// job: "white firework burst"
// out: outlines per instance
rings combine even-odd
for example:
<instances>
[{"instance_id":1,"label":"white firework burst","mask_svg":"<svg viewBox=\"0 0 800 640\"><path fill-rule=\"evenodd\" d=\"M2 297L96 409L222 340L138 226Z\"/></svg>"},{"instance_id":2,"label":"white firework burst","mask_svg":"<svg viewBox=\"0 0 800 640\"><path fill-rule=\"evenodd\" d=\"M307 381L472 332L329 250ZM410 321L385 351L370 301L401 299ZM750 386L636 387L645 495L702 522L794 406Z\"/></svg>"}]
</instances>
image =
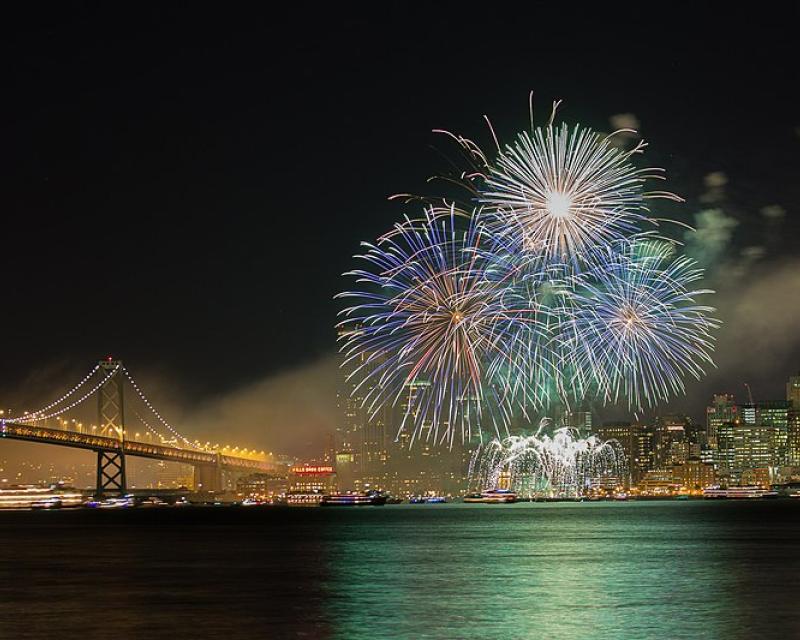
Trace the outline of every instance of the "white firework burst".
<instances>
[{"instance_id":1,"label":"white firework burst","mask_svg":"<svg viewBox=\"0 0 800 640\"><path fill-rule=\"evenodd\" d=\"M550 261L574 262L584 260L598 248L642 231L647 224L657 222L649 217L648 199L657 197L681 200L673 194L662 191L645 191L645 182L652 178L663 178L659 169L636 168L630 159L647 145L642 141L629 151L613 145L612 135L602 135L579 125L557 127L550 124L518 135L515 143L500 150L495 160L488 162L482 183L477 186L477 196L490 216L493 232L514 237L524 251L540 254Z\"/></svg>"}]
</instances>

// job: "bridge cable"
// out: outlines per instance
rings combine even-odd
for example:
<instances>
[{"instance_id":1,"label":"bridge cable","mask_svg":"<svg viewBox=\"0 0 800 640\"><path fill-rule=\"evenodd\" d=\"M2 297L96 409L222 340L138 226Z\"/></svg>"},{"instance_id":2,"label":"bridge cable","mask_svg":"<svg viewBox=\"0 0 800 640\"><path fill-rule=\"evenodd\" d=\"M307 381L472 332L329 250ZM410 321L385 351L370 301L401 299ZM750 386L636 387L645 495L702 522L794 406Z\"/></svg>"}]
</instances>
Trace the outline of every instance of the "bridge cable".
<instances>
[{"instance_id":1,"label":"bridge cable","mask_svg":"<svg viewBox=\"0 0 800 640\"><path fill-rule=\"evenodd\" d=\"M174 436L182 441L191 448L196 449L201 449L176 430L173 426L166 421L150 402L137 384L128 370L123 365L122 369L125 375L141 399L147 407L152 412L162 425L168 429Z\"/></svg>"},{"instance_id":2,"label":"bridge cable","mask_svg":"<svg viewBox=\"0 0 800 640\"><path fill-rule=\"evenodd\" d=\"M63 395L58 399L52 402L38 410L33 412L29 412L27 416L38 416L45 413L65 401L81 388L85 384L90 380L100 367L99 363L77 384L70 390ZM21 422L21 418L16 420Z\"/></svg>"},{"instance_id":3,"label":"bridge cable","mask_svg":"<svg viewBox=\"0 0 800 640\"><path fill-rule=\"evenodd\" d=\"M101 381L89 391L81 397L70 404L52 413L45 415L41 415L41 413L34 414L30 414L26 417L18 418L14 418L14 422L24 423L33 421L44 420L62 415L64 413L79 405L99 390L109 379L115 375L119 366L118 364L117 367L109 373L105 375Z\"/></svg>"}]
</instances>

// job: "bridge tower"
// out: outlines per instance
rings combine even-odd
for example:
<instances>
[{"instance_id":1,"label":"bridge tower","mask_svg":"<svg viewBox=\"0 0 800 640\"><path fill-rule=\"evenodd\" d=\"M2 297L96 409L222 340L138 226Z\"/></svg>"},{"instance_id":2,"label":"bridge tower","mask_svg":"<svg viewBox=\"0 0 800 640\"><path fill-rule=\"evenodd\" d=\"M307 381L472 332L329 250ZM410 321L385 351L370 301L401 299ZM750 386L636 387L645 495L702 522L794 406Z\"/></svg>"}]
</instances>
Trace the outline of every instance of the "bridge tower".
<instances>
[{"instance_id":1,"label":"bridge tower","mask_svg":"<svg viewBox=\"0 0 800 640\"><path fill-rule=\"evenodd\" d=\"M108 377L98 391L98 423L100 435L120 440L120 447L118 451L98 450L96 491L98 495L118 494L123 495L127 492L124 449L125 434L124 425L124 406L122 362L107 359L99 362L101 374Z\"/></svg>"},{"instance_id":2,"label":"bridge tower","mask_svg":"<svg viewBox=\"0 0 800 640\"><path fill-rule=\"evenodd\" d=\"M221 493L224 489L225 484L223 479L222 460L221 454L218 451L213 465L195 465L194 470L194 482L196 491L206 493Z\"/></svg>"}]
</instances>

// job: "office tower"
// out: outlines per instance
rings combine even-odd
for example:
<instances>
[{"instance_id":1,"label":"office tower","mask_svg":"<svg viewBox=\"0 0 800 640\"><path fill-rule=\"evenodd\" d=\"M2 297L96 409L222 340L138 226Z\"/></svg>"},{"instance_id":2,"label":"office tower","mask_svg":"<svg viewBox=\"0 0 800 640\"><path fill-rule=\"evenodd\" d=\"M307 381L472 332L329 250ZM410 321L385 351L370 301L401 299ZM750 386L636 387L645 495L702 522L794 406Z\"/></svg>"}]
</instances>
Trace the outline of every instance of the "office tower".
<instances>
[{"instance_id":1,"label":"office tower","mask_svg":"<svg viewBox=\"0 0 800 640\"><path fill-rule=\"evenodd\" d=\"M606 422L595 429L596 435L603 440L616 440L624 453L628 478L631 484L637 484L652 465L652 431L642 424L626 422Z\"/></svg>"},{"instance_id":2,"label":"office tower","mask_svg":"<svg viewBox=\"0 0 800 640\"><path fill-rule=\"evenodd\" d=\"M780 466L786 464L788 431L789 403L785 401L774 401L742 404L738 408L739 417L736 430L736 455L735 468L742 470L765 466Z\"/></svg>"},{"instance_id":3,"label":"office tower","mask_svg":"<svg viewBox=\"0 0 800 640\"><path fill-rule=\"evenodd\" d=\"M669 468L674 462L675 457L685 460L687 456L683 446L686 439L686 432L687 420L686 416L679 414L669 414L656 417L653 430L654 440L654 465L658 468Z\"/></svg>"},{"instance_id":4,"label":"office tower","mask_svg":"<svg viewBox=\"0 0 800 640\"><path fill-rule=\"evenodd\" d=\"M787 415L786 464L792 466L800 466L800 374L789 377L786 387L786 400L789 405Z\"/></svg>"},{"instance_id":5,"label":"office tower","mask_svg":"<svg viewBox=\"0 0 800 640\"><path fill-rule=\"evenodd\" d=\"M714 394L711 405L707 407L706 433L707 445L713 450L718 449L718 432L719 428L723 423L732 422L737 418L737 408L734 400L734 396L730 394Z\"/></svg>"},{"instance_id":6,"label":"office tower","mask_svg":"<svg viewBox=\"0 0 800 640\"><path fill-rule=\"evenodd\" d=\"M341 454L347 454L347 461L351 463L351 470L360 466L360 449L358 445L363 428L367 421L367 411L364 406L366 390L357 388L357 379L347 379L363 362L362 358L345 364L340 370L340 383L337 390L337 419L335 446L337 457ZM358 327L346 330L340 329L338 335L340 340L344 340L351 332L358 331Z\"/></svg>"},{"instance_id":7,"label":"office tower","mask_svg":"<svg viewBox=\"0 0 800 640\"><path fill-rule=\"evenodd\" d=\"M338 421L334 446L336 459L343 467L340 481L359 486L365 483L374 486L380 486L385 477L389 458L389 443L392 436L392 407L383 407L374 413L370 412L367 401L368 387L357 387L361 376L348 377L365 362L363 354L358 359L348 362L342 367L339 387L337 393ZM339 330L339 339L344 340L350 333L360 331L358 327Z\"/></svg>"},{"instance_id":8,"label":"office tower","mask_svg":"<svg viewBox=\"0 0 800 640\"><path fill-rule=\"evenodd\" d=\"M790 407L789 401L776 401L772 402L761 402L757 404L757 424L766 429L772 429L772 434L770 466L782 466L787 464L788 456L788 422Z\"/></svg>"},{"instance_id":9,"label":"office tower","mask_svg":"<svg viewBox=\"0 0 800 640\"><path fill-rule=\"evenodd\" d=\"M726 421L716 427L716 431L717 447L715 451L715 464L718 470L723 474L729 474L735 467L735 445L734 432L736 424L734 421Z\"/></svg>"}]
</instances>

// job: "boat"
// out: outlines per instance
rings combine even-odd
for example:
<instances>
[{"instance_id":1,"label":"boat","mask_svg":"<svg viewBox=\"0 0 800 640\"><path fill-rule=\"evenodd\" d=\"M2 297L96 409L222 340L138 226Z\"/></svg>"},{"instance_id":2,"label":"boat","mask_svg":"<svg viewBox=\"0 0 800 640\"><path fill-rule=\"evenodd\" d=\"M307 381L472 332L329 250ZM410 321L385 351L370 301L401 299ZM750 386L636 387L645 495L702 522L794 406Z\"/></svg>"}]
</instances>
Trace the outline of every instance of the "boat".
<instances>
[{"instance_id":1,"label":"boat","mask_svg":"<svg viewBox=\"0 0 800 640\"><path fill-rule=\"evenodd\" d=\"M774 498L779 496L777 491L765 489L759 486L736 486L725 489L717 487L712 487L708 488L703 491L703 497L707 499L741 499L764 498Z\"/></svg>"},{"instance_id":2,"label":"boat","mask_svg":"<svg viewBox=\"0 0 800 640\"><path fill-rule=\"evenodd\" d=\"M52 509L66 507L79 507L83 501L83 496L79 491L62 485L52 485L47 487L35 485L19 485L0 489L0 508L17 508Z\"/></svg>"},{"instance_id":3,"label":"boat","mask_svg":"<svg viewBox=\"0 0 800 640\"><path fill-rule=\"evenodd\" d=\"M468 494L462 501L466 503L482 503L486 504L505 503L512 503L517 501L517 494L512 491L504 489L493 489L489 490L485 490L478 494Z\"/></svg>"},{"instance_id":4,"label":"boat","mask_svg":"<svg viewBox=\"0 0 800 640\"><path fill-rule=\"evenodd\" d=\"M320 505L324 495L322 492L313 491L309 492L303 491L289 491L285 496L285 504L292 506L316 506Z\"/></svg>"},{"instance_id":5,"label":"boat","mask_svg":"<svg viewBox=\"0 0 800 640\"><path fill-rule=\"evenodd\" d=\"M377 492L367 492L365 493L341 493L324 495L320 502L320 506L381 506L386 504L388 497Z\"/></svg>"},{"instance_id":6,"label":"boat","mask_svg":"<svg viewBox=\"0 0 800 640\"><path fill-rule=\"evenodd\" d=\"M446 503L447 501L446 497L442 496L430 496L423 495L419 496L413 496L409 498L409 504L437 504Z\"/></svg>"},{"instance_id":7,"label":"boat","mask_svg":"<svg viewBox=\"0 0 800 640\"><path fill-rule=\"evenodd\" d=\"M133 496L127 495L129 496L115 497L100 501L97 507L101 509L112 509L129 508L135 506L135 502Z\"/></svg>"}]
</instances>

